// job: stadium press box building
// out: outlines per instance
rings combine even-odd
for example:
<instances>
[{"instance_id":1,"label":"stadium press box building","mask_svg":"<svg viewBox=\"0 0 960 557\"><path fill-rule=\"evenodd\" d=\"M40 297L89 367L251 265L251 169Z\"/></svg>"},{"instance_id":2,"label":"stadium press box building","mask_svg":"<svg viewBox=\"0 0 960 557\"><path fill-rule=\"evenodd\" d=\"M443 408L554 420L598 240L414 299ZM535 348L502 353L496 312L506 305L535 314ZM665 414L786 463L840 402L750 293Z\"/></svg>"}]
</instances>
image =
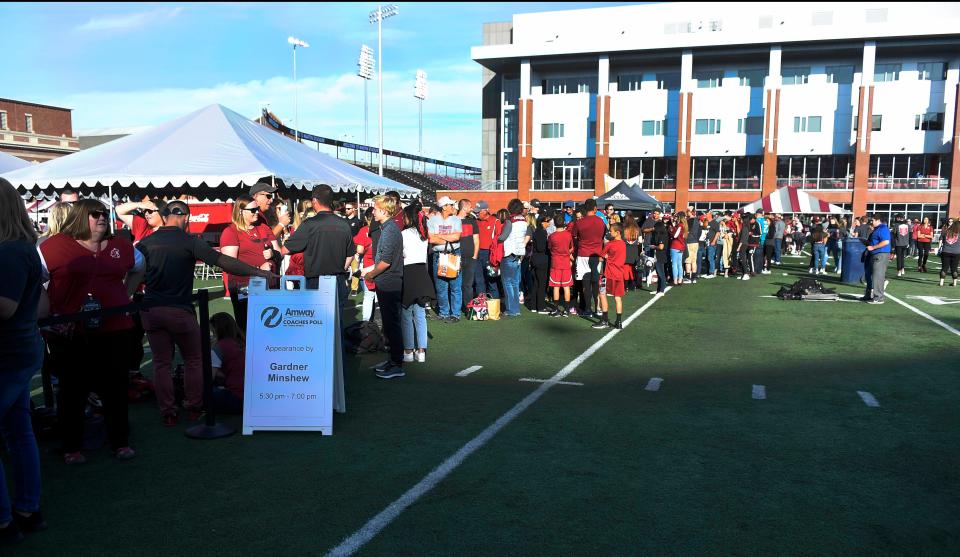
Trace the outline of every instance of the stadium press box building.
<instances>
[{"instance_id":1,"label":"stadium press box building","mask_svg":"<svg viewBox=\"0 0 960 557\"><path fill-rule=\"evenodd\" d=\"M960 212L960 170L958 88L960 77L960 3L781 4L683 3L517 14L510 23L484 23L483 45L472 48L472 58L482 66L482 183L496 191L470 192L469 198L484 198L497 208L513 197L546 201L583 200L606 192L613 179L634 179L662 202L702 209L735 209L789 184L860 215L866 211L929 217L937 225Z\"/></svg>"}]
</instances>

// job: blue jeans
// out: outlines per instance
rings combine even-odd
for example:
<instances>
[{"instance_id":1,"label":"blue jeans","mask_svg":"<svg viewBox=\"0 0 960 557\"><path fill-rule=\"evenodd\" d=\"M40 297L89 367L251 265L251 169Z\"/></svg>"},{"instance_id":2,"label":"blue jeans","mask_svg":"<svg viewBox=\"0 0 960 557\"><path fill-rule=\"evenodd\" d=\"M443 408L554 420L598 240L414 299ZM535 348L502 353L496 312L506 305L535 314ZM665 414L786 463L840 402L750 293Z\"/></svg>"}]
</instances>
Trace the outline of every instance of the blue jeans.
<instances>
[{"instance_id":1,"label":"blue jeans","mask_svg":"<svg viewBox=\"0 0 960 557\"><path fill-rule=\"evenodd\" d=\"M715 274L716 266L716 256L717 252L716 245L708 245L706 249L708 264L708 274L713 275Z\"/></svg>"},{"instance_id":2,"label":"blue jeans","mask_svg":"<svg viewBox=\"0 0 960 557\"><path fill-rule=\"evenodd\" d=\"M825 270L827 262L827 250L825 244L813 243L814 267L815 270Z\"/></svg>"},{"instance_id":3,"label":"blue jeans","mask_svg":"<svg viewBox=\"0 0 960 557\"><path fill-rule=\"evenodd\" d=\"M505 256L500 266L505 293L503 299L504 313L508 315L520 315L519 295L520 279L520 258L513 256Z\"/></svg>"},{"instance_id":4,"label":"blue jeans","mask_svg":"<svg viewBox=\"0 0 960 557\"><path fill-rule=\"evenodd\" d=\"M12 506L10 496L8 492L4 467L0 460L0 523L12 521L12 508L25 512L39 511L40 483L39 456L31 422L30 401L30 380L36 370L28 369L19 371L0 371L0 429L7 449L6 458L12 469L16 496Z\"/></svg>"},{"instance_id":5,"label":"blue jeans","mask_svg":"<svg viewBox=\"0 0 960 557\"><path fill-rule=\"evenodd\" d=\"M436 277L436 287L439 309L439 313L441 317L459 316L462 305L462 274L458 273L457 277L450 279ZM438 269L439 251L432 254L433 260L433 268ZM453 252L460 256L460 249Z\"/></svg>"},{"instance_id":6,"label":"blue jeans","mask_svg":"<svg viewBox=\"0 0 960 557\"><path fill-rule=\"evenodd\" d=\"M671 265L673 280L677 281L683 277L683 250L670 249L671 258Z\"/></svg>"},{"instance_id":7,"label":"blue jeans","mask_svg":"<svg viewBox=\"0 0 960 557\"><path fill-rule=\"evenodd\" d=\"M782 239L775 239L774 250L774 259L777 264L781 263Z\"/></svg>"},{"instance_id":8,"label":"blue jeans","mask_svg":"<svg viewBox=\"0 0 960 557\"><path fill-rule=\"evenodd\" d=\"M842 257L842 251L841 246L839 241L834 240L829 240L827 246L828 252L834 259L836 272L841 269ZM826 258L825 260L825 267L826 265Z\"/></svg>"},{"instance_id":9,"label":"blue jeans","mask_svg":"<svg viewBox=\"0 0 960 557\"><path fill-rule=\"evenodd\" d=\"M494 278L489 278L486 274L486 269L489 264L489 250L479 250L478 257L475 269L475 295L482 293L486 293L489 297L496 298L500 298L500 293L498 279Z\"/></svg>"},{"instance_id":10,"label":"blue jeans","mask_svg":"<svg viewBox=\"0 0 960 557\"><path fill-rule=\"evenodd\" d=\"M401 308L401 325L404 349L407 350L422 349L426 349L428 344L428 335L426 315L426 311L424 307L418 304L413 304L410 306Z\"/></svg>"}]
</instances>

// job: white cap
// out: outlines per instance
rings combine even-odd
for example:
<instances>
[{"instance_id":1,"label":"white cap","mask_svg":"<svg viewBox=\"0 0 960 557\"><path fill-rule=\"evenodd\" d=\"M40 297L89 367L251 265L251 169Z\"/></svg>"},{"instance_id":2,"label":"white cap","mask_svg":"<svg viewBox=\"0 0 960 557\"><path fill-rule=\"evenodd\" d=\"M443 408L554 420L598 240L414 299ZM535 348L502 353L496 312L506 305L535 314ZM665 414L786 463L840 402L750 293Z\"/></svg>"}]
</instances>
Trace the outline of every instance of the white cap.
<instances>
[{"instance_id":1,"label":"white cap","mask_svg":"<svg viewBox=\"0 0 960 557\"><path fill-rule=\"evenodd\" d=\"M438 206L443 207L447 205L456 205L456 202L448 196L443 196L445 197L441 197L438 201Z\"/></svg>"}]
</instances>

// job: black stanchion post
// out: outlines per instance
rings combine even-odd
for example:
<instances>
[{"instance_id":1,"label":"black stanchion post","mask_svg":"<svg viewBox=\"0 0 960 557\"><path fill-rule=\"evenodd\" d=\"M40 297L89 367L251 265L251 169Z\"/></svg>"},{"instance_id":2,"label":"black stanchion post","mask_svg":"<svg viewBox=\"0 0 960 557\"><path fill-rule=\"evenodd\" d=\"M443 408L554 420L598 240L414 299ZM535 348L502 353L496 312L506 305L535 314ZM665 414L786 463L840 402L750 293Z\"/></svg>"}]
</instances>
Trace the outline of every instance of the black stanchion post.
<instances>
[{"instance_id":1,"label":"black stanchion post","mask_svg":"<svg viewBox=\"0 0 960 557\"><path fill-rule=\"evenodd\" d=\"M204 424L195 426L186 430L186 437L197 439L214 439L229 436L235 433L234 429L224 424L217 424L213 399L213 383L211 357L209 312L209 292L205 289L199 289L198 294L199 315L200 325L204 397L204 402L206 409L206 419Z\"/></svg>"}]
</instances>

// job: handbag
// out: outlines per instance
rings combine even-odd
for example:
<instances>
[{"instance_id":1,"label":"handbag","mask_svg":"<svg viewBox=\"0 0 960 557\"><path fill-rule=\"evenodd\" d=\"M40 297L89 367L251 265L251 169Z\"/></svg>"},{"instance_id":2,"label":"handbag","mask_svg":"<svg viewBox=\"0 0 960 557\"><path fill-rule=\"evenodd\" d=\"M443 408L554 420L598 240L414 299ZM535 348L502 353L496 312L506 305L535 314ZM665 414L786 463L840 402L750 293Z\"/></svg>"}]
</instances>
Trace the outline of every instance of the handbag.
<instances>
[{"instance_id":1,"label":"handbag","mask_svg":"<svg viewBox=\"0 0 960 557\"><path fill-rule=\"evenodd\" d=\"M501 306L500 304L501 300L496 298L488 298L486 302L487 310L487 320L499 320L501 312Z\"/></svg>"},{"instance_id":2,"label":"handbag","mask_svg":"<svg viewBox=\"0 0 960 557\"><path fill-rule=\"evenodd\" d=\"M437 274L438 278L453 279L459 275L460 269L460 256L453 252L448 241L444 251L439 254L437 266Z\"/></svg>"}]
</instances>

